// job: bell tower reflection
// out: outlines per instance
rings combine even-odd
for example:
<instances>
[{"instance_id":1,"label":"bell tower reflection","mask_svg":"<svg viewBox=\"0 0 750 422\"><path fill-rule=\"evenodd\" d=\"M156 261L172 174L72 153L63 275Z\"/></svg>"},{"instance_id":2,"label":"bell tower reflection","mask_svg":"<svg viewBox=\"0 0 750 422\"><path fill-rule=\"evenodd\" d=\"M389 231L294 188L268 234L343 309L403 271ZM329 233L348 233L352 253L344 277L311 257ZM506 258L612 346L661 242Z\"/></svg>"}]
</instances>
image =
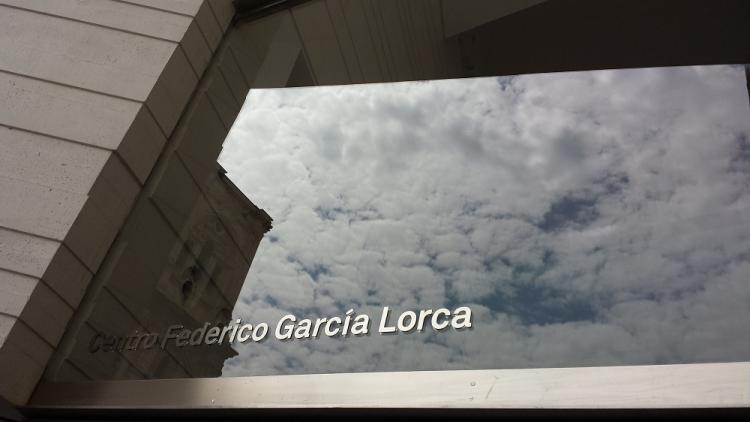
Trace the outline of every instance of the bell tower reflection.
<instances>
[{"instance_id":1,"label":"bell tower reflection","mask_svg":"<svg viewBox=\"0 0 750 422\"><path fill-rule=\"evenodd\" d=\"M261 239L271 227L271 217L252 203L227 177L214 158L212 163L182 157L178 154L171 154L153 176L153 188L139 199L84 299L78 314L68 328L63 342L46 374L47 379L61 381L202 377L219 377L225 360L237 354L230 344L206 344L180 348L168 343L162 350L161 343L152 348L134 347L124 339L154 334L162 336L169 326L180 325L189 330L194 330L208 323L212 326L223 326L228 323Z\"/></svg>"}]
</instances>

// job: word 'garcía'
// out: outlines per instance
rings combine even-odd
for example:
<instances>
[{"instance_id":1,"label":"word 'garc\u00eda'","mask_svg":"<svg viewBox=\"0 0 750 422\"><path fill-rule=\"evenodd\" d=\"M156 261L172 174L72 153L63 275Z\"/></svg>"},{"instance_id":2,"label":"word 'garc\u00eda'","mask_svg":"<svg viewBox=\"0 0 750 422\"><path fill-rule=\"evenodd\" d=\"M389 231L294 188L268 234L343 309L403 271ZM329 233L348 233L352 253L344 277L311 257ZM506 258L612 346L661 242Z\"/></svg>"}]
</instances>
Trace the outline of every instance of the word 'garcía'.
<instances>
[{"instance_id":1,"label":"word 'garc\u00eda'","mask_svg":"<svg viewBox=\"0 0 750 422\"><path fill-rule=\"evenodd\" d=\"M106 352L145 349L156 347L166 348L171 345L177 347L254 342L258 343L266 340L269 334L269 325L263 322L258 324L242 323L242 319L237 319L227 324L217 324L205 323L202 327L192 330L178 324L169 326L162 335L154 333L137 333L127 336L113 336L98 332L91 338L88 349L92 353L100 351ZM275 338L282 341L310 339L316 339L321 336L330 337L345 337L370 335L371 321L367 314L355 314L354 309L350 309L342 316L311 319L304 318L300 319L291 314L283 316L277 323L273 332ZM470 307L459 307L452 311L446 308L428 309L417 311L405 311L396 317L388 307L383 307L377 330L379 334L391 334L421 332L429 327L438 332L451 327L456 330L472 328L472 313Z\"/></svg>"}]
</instances>

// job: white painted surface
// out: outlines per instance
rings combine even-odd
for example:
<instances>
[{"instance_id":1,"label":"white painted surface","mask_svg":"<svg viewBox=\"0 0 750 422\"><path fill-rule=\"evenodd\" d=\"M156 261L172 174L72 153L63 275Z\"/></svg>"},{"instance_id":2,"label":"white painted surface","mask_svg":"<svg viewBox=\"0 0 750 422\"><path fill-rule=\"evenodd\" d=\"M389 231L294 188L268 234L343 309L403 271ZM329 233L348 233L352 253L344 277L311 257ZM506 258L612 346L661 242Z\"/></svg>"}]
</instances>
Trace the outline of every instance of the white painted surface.
<instances>
[{"instance_id":1,"label":"white painted surface","mask_svg":"<svg viewBox=\"0 0 750 422\"><path fill-rule=\"evenodd\" d=\"M194 379L42 384L30 404L39 406L77 407L214 408L474 408L533 409L721 408L722 407L750 407L750 362L731 363L643 366L456 371L399 372Z\"/></svg>"}]
</instances>

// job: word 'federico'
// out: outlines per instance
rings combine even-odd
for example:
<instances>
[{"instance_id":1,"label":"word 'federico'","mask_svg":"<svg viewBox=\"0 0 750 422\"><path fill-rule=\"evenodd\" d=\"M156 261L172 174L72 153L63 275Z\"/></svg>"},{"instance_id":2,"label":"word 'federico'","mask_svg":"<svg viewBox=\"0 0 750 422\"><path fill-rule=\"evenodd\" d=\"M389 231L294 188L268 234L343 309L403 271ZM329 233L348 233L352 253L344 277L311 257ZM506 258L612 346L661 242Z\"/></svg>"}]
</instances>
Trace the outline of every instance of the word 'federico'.
<instances>
[{"instance_id":1,"label":"word 'federico'","mask_svg":"<svg viewBox=\"0 0 750 422\"><path fill-rule=\"evenodd\" d=\"M220 344L228 344L265 341L269 334L269 325L263 322L258 324L242 323L242 319L237 319L228 324L213 325L207 322L201 327L193 330L187 329L181 325L173 325L168 327L164 334L150 333L137 333L127 336L113 336L99 332L92 337L88 347L90 352L104 351L148 349L158 346L163 349L172 344L177 347ZM316 339L321 336L330 337L344 337L369 335L371 330L371 318L366 314L355 314L354 309L350 309L342 316L311 319L300 319L290 314L283 316L276 324L273 334L276 339L284 341L310 339ZM382 335L404 333L421 332L429 327L438 332L451 327L458 330L472 328L472 313L470 307L459 307L452 311L446 308L419 310L421 311L405 311L396 318L388 307L384 307L380 316L377 332Z\"/></svg>"}]
</instances>

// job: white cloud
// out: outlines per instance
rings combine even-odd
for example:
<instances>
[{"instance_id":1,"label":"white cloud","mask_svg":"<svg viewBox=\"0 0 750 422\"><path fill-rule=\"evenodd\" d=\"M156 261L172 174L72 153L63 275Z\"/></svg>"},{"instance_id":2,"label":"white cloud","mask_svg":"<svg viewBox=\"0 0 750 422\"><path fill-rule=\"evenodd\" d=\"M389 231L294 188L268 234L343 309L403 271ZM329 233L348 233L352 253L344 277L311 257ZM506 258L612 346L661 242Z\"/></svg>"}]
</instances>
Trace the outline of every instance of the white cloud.
<instances>
[{"instance_id":1,"label":"white cloud","mask_svg":"<svg viewBox=\"0 0 750 422\"><path fill-rule=\"evenodd\" d=\"M249 321L274 323L289 310L303 317L342 315L349 307L377 318L383 305L400 310L470 303L475 312L475 328L471 331L280 342L236 346L240 355L225 363L225 376L284 373L668 363L750 359L750 341L743 334L750 321L750 200L747 144L750 122L743 69L727 66L584 72L378 85L251 91L219 159L237 185L275 219L274 227L261 244L233 315Z\"/></svg>"}]
</instances>

